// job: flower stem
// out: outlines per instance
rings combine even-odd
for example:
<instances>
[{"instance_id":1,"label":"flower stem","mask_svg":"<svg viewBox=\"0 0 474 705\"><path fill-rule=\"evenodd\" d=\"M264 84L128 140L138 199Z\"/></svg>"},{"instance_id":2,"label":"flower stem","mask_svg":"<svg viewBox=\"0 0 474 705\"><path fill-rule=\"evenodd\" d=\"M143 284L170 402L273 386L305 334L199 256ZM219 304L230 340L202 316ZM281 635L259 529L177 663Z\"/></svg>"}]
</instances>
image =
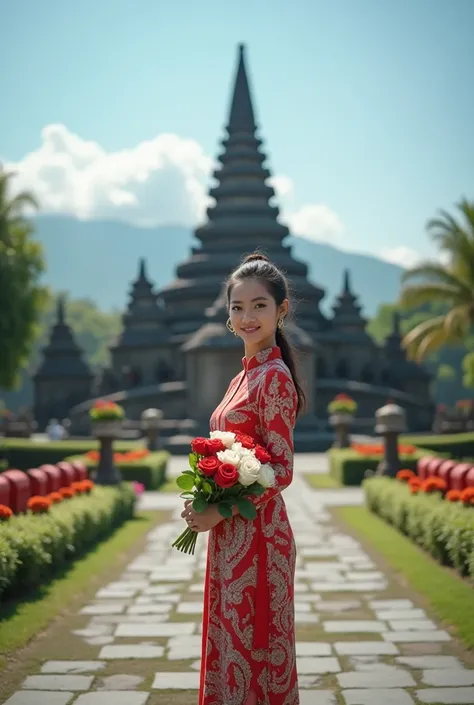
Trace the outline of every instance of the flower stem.
<instances>
[{"instance_id":1,"label":"flower stem","mask_svg":"<svg viewBox=\"0 0 474 705\"><path fill-rule=\"evenodd\" d=\"M175 541L171 546L174 547L178 550L185 553L194 555L195 548L197 539L197 533L188 527L182 532L182 533Z\"/></svg>"}]
</instances>

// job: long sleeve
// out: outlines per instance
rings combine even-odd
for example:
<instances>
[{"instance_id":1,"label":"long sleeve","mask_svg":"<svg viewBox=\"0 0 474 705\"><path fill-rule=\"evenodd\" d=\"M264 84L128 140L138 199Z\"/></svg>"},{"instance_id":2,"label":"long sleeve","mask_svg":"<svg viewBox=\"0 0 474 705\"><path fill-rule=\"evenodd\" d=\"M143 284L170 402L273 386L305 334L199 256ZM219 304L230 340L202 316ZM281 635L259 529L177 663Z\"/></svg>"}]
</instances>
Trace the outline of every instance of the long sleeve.
<instances>
[{"instance_id":1,"label":"long sleeve","mask_svg":"<svg viewBox=\"0 0 474 705\"><path fill-rule=\"evenodd\" d=\"M265 377L258 394L259 432L265 446L272 457L271 464L274 469L276 482L275 487L267 489L262 495L251 499L257 508L265 504L276 495L291 484L293 476L293 459L294 455L293 432L296 418L297 402L297 394L293 381L284 370L273 367L266 372Z\"/></svg>"}]
</instances>

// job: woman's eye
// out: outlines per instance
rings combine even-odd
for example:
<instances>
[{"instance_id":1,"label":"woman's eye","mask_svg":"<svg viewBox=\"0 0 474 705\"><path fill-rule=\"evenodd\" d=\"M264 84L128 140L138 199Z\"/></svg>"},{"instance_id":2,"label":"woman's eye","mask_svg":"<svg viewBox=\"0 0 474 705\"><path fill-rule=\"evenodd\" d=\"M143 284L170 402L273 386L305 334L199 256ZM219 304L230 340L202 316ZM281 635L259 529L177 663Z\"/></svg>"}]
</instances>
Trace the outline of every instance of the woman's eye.
<instances>
[{"instance_id":1,"label":"woman's eye","mask_svg":"<svg viewBox=\"0 0 474 705\"><path fill-rule=\"evenodd\" d=\"M240 307L236 305L234 305L231 310L234 311L238 311Z\"/></svg>"}]
</instances>

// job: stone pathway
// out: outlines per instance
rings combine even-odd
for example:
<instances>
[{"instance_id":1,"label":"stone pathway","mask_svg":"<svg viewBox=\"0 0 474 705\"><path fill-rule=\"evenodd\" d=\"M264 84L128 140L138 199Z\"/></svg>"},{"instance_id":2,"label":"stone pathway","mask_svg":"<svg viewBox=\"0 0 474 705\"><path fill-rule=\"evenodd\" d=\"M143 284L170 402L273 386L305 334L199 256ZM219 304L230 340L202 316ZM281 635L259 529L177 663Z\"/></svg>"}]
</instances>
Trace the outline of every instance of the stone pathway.
<instances>
[{"instance_id":1,"label":"stone pathway","mask_svg":"<svg viewBox=\"0 0 474 705\"><path fill-rule=\"evenodd\" d=\"M337 529L323 501L324 493L310 490L299 472L285 495L298 547L296 594L297 651L301 705L353 705L474 704L474 670L464 666L462 649L419 606L416 599L381 572L357 541ZM171 494L154 493L143 497L143 505L172 510L173 520L157 527L147 537L147 549L130 563L120 579L106 585L96 593L95 599L81 609L78 626L72 630L73 647L64 653L58 645L49 645L47 656L21 684L21 689L2 702L11 705L196 705L200 663L200 624L206 540L199 540L195 557L187 557L168 547L182 527L180 516L181 500ZM71 660L71 653L88 654L87 660Z\"/></svg>"}]
</instances>

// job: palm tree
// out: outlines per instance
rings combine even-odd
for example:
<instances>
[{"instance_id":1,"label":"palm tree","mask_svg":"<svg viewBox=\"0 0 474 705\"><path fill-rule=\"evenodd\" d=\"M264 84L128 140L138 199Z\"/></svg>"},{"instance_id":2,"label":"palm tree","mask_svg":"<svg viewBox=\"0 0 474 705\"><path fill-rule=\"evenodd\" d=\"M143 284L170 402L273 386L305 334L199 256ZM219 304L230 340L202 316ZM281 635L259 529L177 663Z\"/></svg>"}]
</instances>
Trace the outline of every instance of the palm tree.
<instances>
[{"instance_id":1,"label":"palm tree","mask_svg":"<svg viewBox=\"0 0 474 705\"><path fill-rule=\"evenodd\" d=\"M423 262L404 273L403 282L418 280L402 289L400 304L407 308L419 307L428 304L438 304L447 311L444 315L437 315L419 324L404 337L403 344L413 358L420 362L443 345L461 343L466 339L474 323L474 202L463 199L457 206L461 217L457 220L446 211L441 210L439 216L428 221L427 229L433 241L437 244L440 251L440 261L433 260Z\"/></svg>"},{"instance_id":2,"label":"palm tree","mask_svg":"<svg viewBox=\"0 0 474 705\"><path fill-rule=\"evenodd\" d=\"M38 282L44 268L41 245L32 238L34 228L32 222L27 219L25 211L37 209L38 205L33 195L26 191L11 196L10 182L15 174L5 171L0 164L0 353L0 387L13 388L19 371L26 362L36 335L36 325L40 314L44 306L46 291Z\"/></svg>"}]
</instances>

